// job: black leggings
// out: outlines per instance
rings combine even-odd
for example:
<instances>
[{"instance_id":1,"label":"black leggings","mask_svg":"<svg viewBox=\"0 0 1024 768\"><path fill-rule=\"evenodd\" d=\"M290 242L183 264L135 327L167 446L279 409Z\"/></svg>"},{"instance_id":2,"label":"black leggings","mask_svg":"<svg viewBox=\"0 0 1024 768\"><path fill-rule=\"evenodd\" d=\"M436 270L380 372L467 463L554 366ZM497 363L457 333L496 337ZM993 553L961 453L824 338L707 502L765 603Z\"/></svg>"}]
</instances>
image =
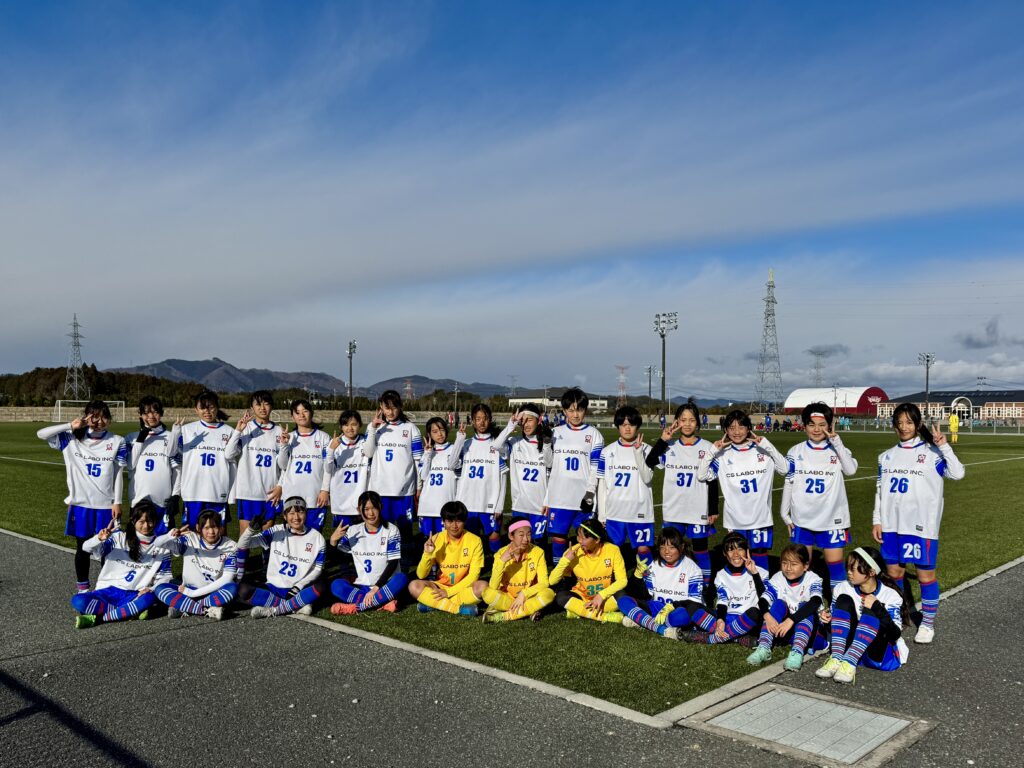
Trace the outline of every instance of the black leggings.
<instances>
[{"instance_id":1,"label":"black leggings","mask_svg":"<svg viewBox=\"0 0 1024 768\"><path fill-rule=\"evenodd\" d=\"M85 583L89 581L90 563L91 555L83 550L83 545L88 539L80 537L76 537L76 549L74 559L74 564L77 582Z\"/></svg>"}]
</instances>

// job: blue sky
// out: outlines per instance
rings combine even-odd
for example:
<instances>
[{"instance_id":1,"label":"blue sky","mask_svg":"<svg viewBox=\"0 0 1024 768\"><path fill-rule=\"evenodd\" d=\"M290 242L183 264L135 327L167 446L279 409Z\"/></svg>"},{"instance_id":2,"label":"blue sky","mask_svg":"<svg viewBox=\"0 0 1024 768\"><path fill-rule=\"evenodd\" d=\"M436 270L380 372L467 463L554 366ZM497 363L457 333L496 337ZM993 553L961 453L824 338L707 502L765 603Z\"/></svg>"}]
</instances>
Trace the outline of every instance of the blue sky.
<instances>
[{"instance_id":1,"label":"blue sky","mask_svg":"<svg viewBox=\"0 0 1024 768\"><path fill-rule=\"evenodd\" d=\"M85 358L103 367L216 355L241 366L346 373L345 341L357 338L356 384L410 373L534 386L578 382L595 391L615 391L616 364L629 365L629 390L646 391L643 366L661 361L653 313L679 310L682 327L669 336L668 382L672 393L747 397L753 390L767 270L776 269L779 341L786 389L810 383L813 347L828 346L827 383L880 385L897 394L921 388L917 352L935 352L938 386L972 384L978 376L1024 386L1024 142L1024 52L1017 38L1024 12L1017 3L960 4L678 3L118 3L0 4L0 230L7 306L0 334L3 372L64 363L66 325L76 311L86 332Z\"/></svg>"}]
</instances>

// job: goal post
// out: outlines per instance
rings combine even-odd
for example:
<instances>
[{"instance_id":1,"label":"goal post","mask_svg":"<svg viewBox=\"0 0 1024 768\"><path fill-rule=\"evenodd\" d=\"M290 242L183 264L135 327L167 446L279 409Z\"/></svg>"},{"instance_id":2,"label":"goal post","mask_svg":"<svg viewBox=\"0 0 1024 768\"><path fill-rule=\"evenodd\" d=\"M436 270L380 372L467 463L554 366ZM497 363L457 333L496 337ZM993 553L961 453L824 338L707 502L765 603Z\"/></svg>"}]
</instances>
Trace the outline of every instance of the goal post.
<instances>
[{"instance_id":1,"label":"goal post","mask_svg":"<svg viewBox=\"0 0 1024 768\"><path fill-rule=\"evenodd\" d=\"M85 407L89 401L85 400L57 400L53 409L52 420L56 423L69 422L82 415ZM125 401L104 401L110 410L113 422L125 422Z\"/></svg>"}]
</instances>

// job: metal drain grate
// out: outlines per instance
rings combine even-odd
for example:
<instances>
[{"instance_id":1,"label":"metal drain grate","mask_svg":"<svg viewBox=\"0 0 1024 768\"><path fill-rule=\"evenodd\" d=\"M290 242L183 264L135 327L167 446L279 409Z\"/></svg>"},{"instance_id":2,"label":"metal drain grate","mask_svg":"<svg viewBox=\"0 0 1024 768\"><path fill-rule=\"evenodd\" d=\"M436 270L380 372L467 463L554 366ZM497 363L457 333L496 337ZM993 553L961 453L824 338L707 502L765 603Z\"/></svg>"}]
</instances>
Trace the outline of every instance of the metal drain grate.
<instances>
[{"instance_id":1,"label":"metal drain grate","mask_svg":"<svg viewBox=\"0 0 1024 768\"><path fill-rule=\"evenodd\" d=\"M842 763L853 764L912 725L913 721L854 707L788 690L774 689L705 721L710 725Z\"/></svg>"}]
</instances>

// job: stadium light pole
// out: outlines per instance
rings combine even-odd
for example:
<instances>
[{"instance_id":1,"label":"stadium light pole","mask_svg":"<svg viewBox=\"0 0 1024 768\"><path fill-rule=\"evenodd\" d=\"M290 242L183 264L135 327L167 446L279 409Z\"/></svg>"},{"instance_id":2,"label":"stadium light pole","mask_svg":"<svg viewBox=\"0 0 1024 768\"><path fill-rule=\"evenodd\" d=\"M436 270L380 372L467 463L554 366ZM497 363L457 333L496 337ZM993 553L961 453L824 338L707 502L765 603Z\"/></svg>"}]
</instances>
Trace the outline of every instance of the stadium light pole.
<instances>
[{"instance_id":1,"label":"stadium light pole","mask_svg":"<svg viewBox=\"0 0 1024 768\"><path fill-rule=\"evenodd\" d=\"M924 366L926 371L925 404L925 410L924 419L927 420L930 418L929 413L930 408L929 404L930 378L930 367L934 364L936 357L934 353L919 353L918 358L918 362Z\"/></svg>"},{"instance_id":2,"label":"stadium light pole","mask_svg":"<svg viewBox=\"0 0 1024 768\"><path fill-rule=\"evenodd\" d=\"M349 340L347 348L347 355L349 366L349 380L348 385L349 393L349 409L352 409L354 401L353 397L353 358L357 348L357 344L356 340Z\"/></svg>"},{"instance_id":3,"label":"stadium light pole","mask_svg":"<svg viewBox=\"0 0 1024 768\"><path fill-rule=\"evenodd\" d=\"M649 366L645 366L644 371L648 378L648 397L650 401L652 398L652 382L653 366L647 365Z\"/></svg>"},{"instance_id":4,"label":"stadium light pole","mask_svg":"<svg viewBox=\"0 0 1024 768\"><path fill-rule=\"evenodd\" d=\"M678 329L678 312L668 312L666 313L656 313L654 320L654 330L661 338L662 354L661 377L662 375L661 388L661 398L666 414L668 409L666 398L666 336L669 331Z\"/></svg>"}]
</instances>

